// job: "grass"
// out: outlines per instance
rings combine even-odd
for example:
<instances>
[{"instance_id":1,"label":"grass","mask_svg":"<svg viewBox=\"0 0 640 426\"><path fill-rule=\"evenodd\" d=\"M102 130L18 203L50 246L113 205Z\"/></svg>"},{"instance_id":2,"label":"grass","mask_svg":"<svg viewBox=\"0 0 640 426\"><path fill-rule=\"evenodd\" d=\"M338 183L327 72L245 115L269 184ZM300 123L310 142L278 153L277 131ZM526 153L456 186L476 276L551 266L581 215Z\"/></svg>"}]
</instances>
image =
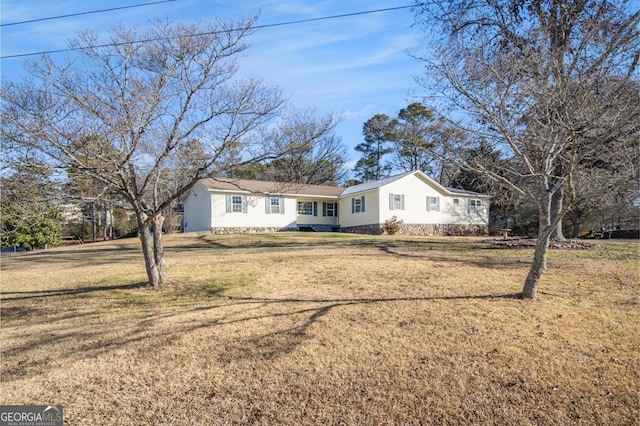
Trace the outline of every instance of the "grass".
<instances>
[{"instance_id":1,"label":"grass","mask_svg":"<svg viewBox=\"0 0 640 426\"><path fill-rule=\"evenodd\" d=\"M594 250L553 250L536 301L517 299L532 256L531 249L492 249L477 238L429 238L297 233L245 235L168 235L166 253L173 285L163 291L148 290L138 241L123 240L3 257L2 263L1 326L2 339L1 404L63 404L66 424L205 424L351 424L506 424L510 425L603 424L637 424L640 411L640 304L638 243L600 243Z\"/></svg>"}]
</instances>

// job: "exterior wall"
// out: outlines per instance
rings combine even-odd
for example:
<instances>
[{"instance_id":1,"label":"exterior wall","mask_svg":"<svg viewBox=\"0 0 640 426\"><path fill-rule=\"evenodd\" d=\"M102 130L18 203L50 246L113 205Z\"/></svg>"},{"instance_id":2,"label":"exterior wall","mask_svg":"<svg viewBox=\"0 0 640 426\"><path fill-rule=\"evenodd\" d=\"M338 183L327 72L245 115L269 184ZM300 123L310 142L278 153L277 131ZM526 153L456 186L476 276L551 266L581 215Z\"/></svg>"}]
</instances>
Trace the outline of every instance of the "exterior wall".
<instances>
[{"instance_id":1,"label":"exterior wall","mask_svg":"<svg viewBox=\"0 0 640 426\"><path fill-rule=\"evenodd\" d=\"M184 232L189 232L208 231L211 227L211 197L207 188L198 181L192 188L184 202Z\"/></svg>"},{"instance_id":2,"label":"exterior wall","mask_svg":"<svg viewBox=\"0 0 640 426\"><path fill-rule=\"evenodd\" d=\"M277 213L269 214L265 214L265 197L261 196L251 196L248 194L221 192L212 192L212 216L211 224L206 230L213 228L273 228L277 229L288 228L296 228L297 208L297 203L295 199L291 198L283 198L284 202L284 214ZM246 213L239 212L227 213L226 208L226 195L246 195L248 200Z\"/></svg>"},{"instance_id":3,"label":"exterior wall","mask_svg":"<svg viewBox=\"0 0 640 426\"><path fill-rule=\"evenodd\" d=\"M297 215L297 224L304 225L338 225L340 218L343 214L342 205L339 205L338 210L338 217L330 216L323 216L323 202L339 203L337 199L324 200L315 198L298 198L296 201L296 210L297 208L297 202L313 202L317 203L316 215Z\"/></svg>"},{"instance_id":4,"label":"exterior wall","mask_svg":"<svg viewBox=\"0 0 640 426\"><path fill-rule=\"evenodd\" d=\"M416 175L409 175L380 188L380 224L394 216L406 224L441 224L488 225L488 202L484 198L482 207L479 212L474 211L469 212L467 204L469 198L475 198L464 195L449 196L444 194ZM399 194L404 195L404 210L390 209L389 194ZM427 197L437 197L439 201L437 211L427 211ZM454 199L458 199L460 204L454 205Z\"/></svg>"},{"instance_id":5,"label":"exterior wall","mask_svg":"<svg viewBox=\"0 0 640 426\"><path fill-rule=\"evenodd\" d=\"M340 200L339 214L340 212L339 221L341 227L346 228L358 226L377 224L380 222L380 201L379 192L377 190L359 193L347 196ZM361 197L365 196L365 212L352 213L352 199Z\"/></svg>"},{"instance_id":6,"label":"exterior wall","mask_svg":"<svg viewBox=\"0 0 640 426\"><path fill-rule=\"evenodd\" d=\"M266 198L262 196L252 196L248 194L225 192L210 192L198 182L185 201L185 232L209 231L215 233L235 233L274 232L284 230L297 230L297 225L339 225L339 217L329 216L323 216L323 202L339 202L335 199L295 198L280 197L284 202L284 214L276 213L267 214L265 208ZM243 195L247 197L246 213L237 212L227 213L227 195ZM297 215L298 200L315 202L317 207L317 215ZM342 212L339 205L338 214Z\"/></svg>"}]
</instances>

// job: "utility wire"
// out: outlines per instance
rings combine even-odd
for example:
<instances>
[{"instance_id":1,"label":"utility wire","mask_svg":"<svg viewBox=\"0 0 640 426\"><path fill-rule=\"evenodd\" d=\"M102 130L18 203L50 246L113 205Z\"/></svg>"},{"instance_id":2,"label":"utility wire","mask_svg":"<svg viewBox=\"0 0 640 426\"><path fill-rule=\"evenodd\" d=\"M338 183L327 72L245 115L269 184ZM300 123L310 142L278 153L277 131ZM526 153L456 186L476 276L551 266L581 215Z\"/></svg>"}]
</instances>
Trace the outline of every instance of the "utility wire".
<instances>
[{"instance_id":1,"label":"utility wire","mask_svg":"<svg viewBox=\"0 0 640 426\"><path fill-rule=\"evenodd\" d=\"M372 10L315 18L260 25L251 27L251 29L262 29L313 22L336 19L355 16L392 11L411 8L415 5L397 6L396 7ZM74 48L68 48L55 50L35 52L2 56L0 56L0 59L9 59L47 54L51 54L107 47L114 46L119 46L131 43L142 43L175 39L182 36L176 36L174 37L164 37L145 39L130 42L112 43L103 44ZM247 28L236 28L238 29L212 31L193 34L192 37L218 34L233 31L243 31Z\"/></svg>"},{"instance_id":2,"label":"utility wire","mask_svg":"<svg viewBox=\"0 0 640 426\"><path fill-rule=\"evenodd\" d=\"M133 8L164 3L173 2L178 0L161 0L163 1L158 1L147 3L138 4L113 8L98 10L76 13L56 16L50 17L27 20L8 23L0 24L0 27L19 25L29 23L58 19L99 13L112 11Z\"/></svg>"}]
</instances>

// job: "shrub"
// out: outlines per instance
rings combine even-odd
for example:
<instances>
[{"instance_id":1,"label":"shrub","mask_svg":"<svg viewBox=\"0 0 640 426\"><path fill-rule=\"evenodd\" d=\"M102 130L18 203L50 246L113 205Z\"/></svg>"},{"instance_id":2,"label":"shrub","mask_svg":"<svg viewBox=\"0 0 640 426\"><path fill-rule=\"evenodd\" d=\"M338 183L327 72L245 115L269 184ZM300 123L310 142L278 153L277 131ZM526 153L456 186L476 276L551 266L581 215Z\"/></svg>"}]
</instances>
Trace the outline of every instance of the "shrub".
<instances>
[{"instance_id":1,"label":"shrub","mask_svg":"<svg viewBox=\"0 0 640 426\"><path fill-rule=\"evenodd\" d=\"M394 235L400 231L400 228L403 223L403 220L398 220L396 216L394 216L391 218L386 220L384 224L382 226L382 232L387 234L390 235Z\"/></svg>"}]
</instances>

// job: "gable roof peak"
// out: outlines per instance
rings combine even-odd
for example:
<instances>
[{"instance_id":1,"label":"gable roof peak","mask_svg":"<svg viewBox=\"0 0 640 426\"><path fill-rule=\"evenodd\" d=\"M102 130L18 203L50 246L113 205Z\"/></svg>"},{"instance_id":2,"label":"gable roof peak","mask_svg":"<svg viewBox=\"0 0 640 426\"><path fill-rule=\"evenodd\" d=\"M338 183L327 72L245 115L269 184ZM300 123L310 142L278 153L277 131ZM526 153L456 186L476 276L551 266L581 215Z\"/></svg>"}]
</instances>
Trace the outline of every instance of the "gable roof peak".
<instances>
[{"instance_id":1,"label":"gable roof peak","mask_svg":"<svg viewBox=\"0 0 640 426\"><path fill-rule=\"evenodd\" d=\"M346 188L342 194L343 196L363 192L365 192L381 188L381 187L400 179L413 174L419 173L425 176L422 172L418 171L411 171L374 181L367 182Z\"/></svg>"}]
</instances>

